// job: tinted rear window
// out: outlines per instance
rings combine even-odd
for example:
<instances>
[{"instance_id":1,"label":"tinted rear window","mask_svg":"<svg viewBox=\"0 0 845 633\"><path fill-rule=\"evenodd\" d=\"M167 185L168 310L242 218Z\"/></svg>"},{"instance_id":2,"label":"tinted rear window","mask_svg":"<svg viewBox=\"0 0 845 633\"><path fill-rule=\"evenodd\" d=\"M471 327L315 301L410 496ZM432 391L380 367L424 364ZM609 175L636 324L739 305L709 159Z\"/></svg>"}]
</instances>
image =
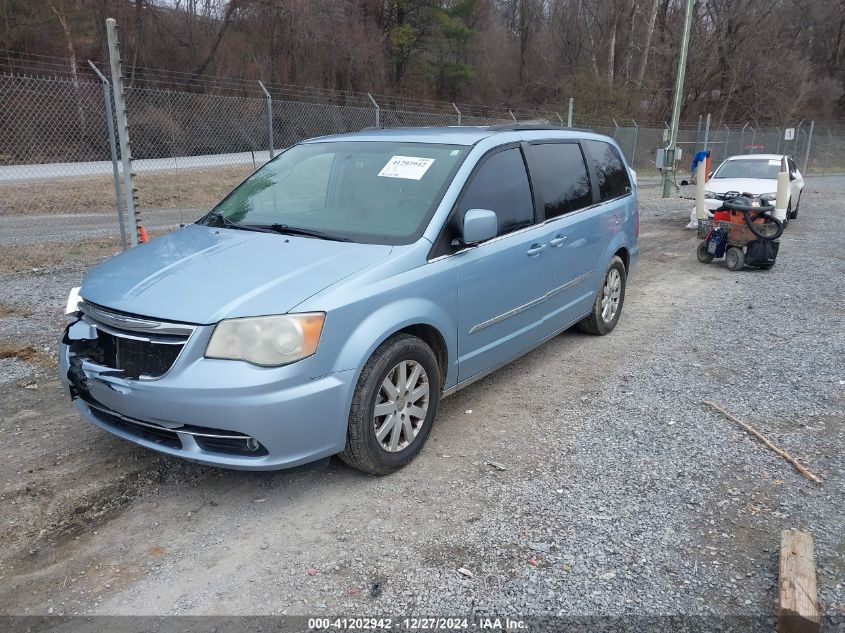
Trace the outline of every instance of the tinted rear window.
<instances>
[{"instance_id":1,"label":"tinted rear window","mask_svg":"<svg viewBox=\"0 0 845 633\"><path fill-rule=\"evenodd\" d=\"M532 164L532 176L538 184L542 193L545 214L545 218L553 218L582 208L592 204L592 195L589 177L580 147L577 143L550 143L531 146Z\"/></svg>"},{"instance_id":2,"label":"tinted rear window","mask_svg":"<svg viewBox=\"0 0 845 633\"><path fill-rule=\"evenodd\" d=\"M586 140L586 147L595 165L600 196L603 201L628 194L632 190L625 165L617 149L604 141Z\"/></svg>"}]
</instances>

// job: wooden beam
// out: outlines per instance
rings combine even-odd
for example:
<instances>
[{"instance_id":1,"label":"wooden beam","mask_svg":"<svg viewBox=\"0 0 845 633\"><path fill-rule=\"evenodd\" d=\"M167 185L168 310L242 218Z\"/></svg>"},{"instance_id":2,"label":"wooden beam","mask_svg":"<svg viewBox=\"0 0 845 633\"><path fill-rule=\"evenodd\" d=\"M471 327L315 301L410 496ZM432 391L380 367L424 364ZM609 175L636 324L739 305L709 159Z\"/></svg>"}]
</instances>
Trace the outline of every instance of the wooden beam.
<instances>
[{"instance_id":1,"label":"wooden beam","mask_svg":"<svg viewBox=\"0 0 845 633\"><path fill-rule=\"evenodd\" d=\"M813 538L807 533L796 530L785 530L781 533L779 595L779 633L818 633L820 628L820 619L818 610Z\"/></svg>"}]
</instances>

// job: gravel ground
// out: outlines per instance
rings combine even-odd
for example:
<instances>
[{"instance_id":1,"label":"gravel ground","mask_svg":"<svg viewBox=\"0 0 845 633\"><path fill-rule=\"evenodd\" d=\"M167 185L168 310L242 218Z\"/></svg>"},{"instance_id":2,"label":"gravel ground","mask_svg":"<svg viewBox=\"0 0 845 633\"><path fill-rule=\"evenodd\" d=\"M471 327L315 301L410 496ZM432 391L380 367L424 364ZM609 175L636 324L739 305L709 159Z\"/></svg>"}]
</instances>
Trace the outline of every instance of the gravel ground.
<instances>
[{"instance_id":1,"label":"gravel ground","mask_svg":"<svg viewBox=\"0 0 845 633\"><path fill-rule=\"evenodd\" d=\"M17 387L20 361L0 361L0 472L3 485L0 508L0 611L21 614L311 614L682 615L759 616L754 625L767 631L776 612L778 549L781 529L807 529L815 538L820 605L825 615L845 617L845 428L843 416L845 330L841 316L845 248L838 228L845 178L810 178L801 202L801 216L784 235L779 262L771 271L728 272L723 263L698 264L693 233L683 231L689 203L660 199L656 186L640 190L643 256L629 291L620 327L603 339L569 332L445 401L424 453L404 470L385 479L362 476L336 463L298 472L242 473L215 470L160 457L83 425L47 374L34 373L38 390ZM44 333L57 319L68 287L79 283L80 269L2 278L4 300L33 309L34 316L1 318L0 338L17 337L49 349L55 336ZM703 398L718 403L790 451L825 481L817 486L734 424L701 404Z\"/></svg>"}]
</instances>

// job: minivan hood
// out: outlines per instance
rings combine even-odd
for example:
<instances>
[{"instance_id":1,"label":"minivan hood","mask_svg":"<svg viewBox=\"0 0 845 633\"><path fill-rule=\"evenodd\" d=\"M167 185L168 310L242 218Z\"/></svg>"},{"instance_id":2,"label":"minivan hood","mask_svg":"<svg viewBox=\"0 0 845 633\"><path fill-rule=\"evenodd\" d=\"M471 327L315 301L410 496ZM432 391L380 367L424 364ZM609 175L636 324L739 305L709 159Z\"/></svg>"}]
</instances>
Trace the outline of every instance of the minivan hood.
<instances>
[{"instance_id":1,"label":"minivan hood","mask_svg":"<svg viewBox=\"0 0 845 633\"><path fill-rule=\"evenodd\" d=\"M86 300L112 309L149 317L198 324L211 324L227 318L285 313L319 291L387 256L391 251L391 246L340 242L297 236L208 227L193 224L113 257L88 272L84 279L80 295Z\"/></svg>"},{"instance_id":2,"label":"minivan hood","mask_svg":"<svg viewBox=\"0 0 845 633\"><path fill-rule=\"evenodd\" d=\"M715 178L709 180L705 185L705 189L714 193L725 193L731 191L736 191L742 193L749 193L757 195L768 193L774 193L777 189L777 179L730 178Z\"/></svg>"}]
</instances>

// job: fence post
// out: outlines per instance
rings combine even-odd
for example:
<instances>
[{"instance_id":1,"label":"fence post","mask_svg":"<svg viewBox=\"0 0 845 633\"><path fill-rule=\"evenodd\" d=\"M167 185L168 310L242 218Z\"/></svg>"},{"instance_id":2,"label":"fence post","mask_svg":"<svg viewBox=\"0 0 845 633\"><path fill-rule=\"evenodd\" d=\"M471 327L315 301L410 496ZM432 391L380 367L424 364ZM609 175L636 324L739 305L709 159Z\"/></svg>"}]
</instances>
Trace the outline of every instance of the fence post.
<instances>
[{"instance_id":1,"label":"fence post","mask_svg":"<svg viewBox=\"0 0 845 633\"><path fill-rule=\"evenodd\" d=\"M825 155L825 159L823 169L823 175L825 175L831 151L832 139L832 135L829 129L827 133L828 137L828 146L827 151Z\"/></svg>"},{"instance_id":2,"label":"fence post","mask_svg":"<svg viewBox=\"0 0 845 633\"><path fill-rule=\"evenodd\" d=\"M275 155L274 146L273 113L272 97L261 80L257 80L265 95L267 106L268 128L269 156L271 161Z\"/></svg>"},{"instance_id":3,"label":"fence post","mask_svg":"<svg viewBox=\"0 0 845 633\"><path fill-rule=\"evenodd\" d=\"M746 122L741 131L740 146L740 154L744 153L744 136L745 130L749 124L750 123Z\"/></svg>"},{"instance_id":4,"label":"fence post","mask_svg":"<svg viewBox=\"0 0 845 633\"><path fill-rule=\"evenodd\" d=\"M708 151L709 135L711 119L711 115L709 112L706 116L706 121L705 125L702 151Z\"/></svg>"},{"instance_id":5,"label":"fence post","mask_svg":"<svg viewBox=\"0 0 845 633\"><path fill-rule=\"evenodd\" d=\"M454 109L457 114L457 126L461 126L462 119L462 115L459 109L456 104L452 101L452 105Z\"/></svg>"},{"instance_id":6,"label":"fence post","mask_svg":"<svg viewBox=\"0 0 845 633\"><path fill-rule=\"evenodd\" d=\"M514 122L518 122L517 119L513 113L511 109L509 109L508 112L510 116L513 120Z\"/></svg>"},{"instance_id":7,"label":"fence post","mask_svg":"<svg viewBox=\"0 0 845 633\"><path fill-rule=\"evenodd\" d=\"M730 129L727 125L723 124L722 124L724 128L725 126L726 132L724 150L723 157L723 161L727 158L728 150L728 146L730 135L731 130Z\"/></svg>"},{"instance_id":8,"label":"fence post","mask_svg":"<svg viewBox=\"0 0 845 633\"><path fill-rule=\"evenodd\" d=\"M380 127L380 108L378 104L369 92L366 94L374 107L375 111L375 126L376 128Z\"/></svg>"},{"instance_id":9,"label":"fence post","mask_svg":"<svg viewBox=\"0 0 845 633\"><path fill-rule=\"evenodd\" d=\"M752 128L751 153L753 154L756 153L756 149L755 144L757 129L753 127Z\"/></svg>"},{"instance_id":10,"label":"fence post","mask_svg":"<svg viewBox=\"0 0 845 633\"><path fill-rule=\"evenodd\" d=\"M616 122L615 118L612 118L615 128L612 137L615 141L616 140L616 136L618 132L618 128L619 128L617 121Z\"/></svg>"},{"instance_id":11,"label":"fence post","mask_svg":"<svg viewBox=\"0 0 845 633\"><path fill-rule=\"evenodd\" d=\"M111 104L111 99L109 94L110 84L107 79L92 62L88 60L89 65L97 75L101 81L104 101L105 112L110 145L110 152L113 171L113 177L115 193L115 206L119 224L119 228L122 245L124 252L128 247L123 211L123 206L121 200L121 189L117 155L114 125Z\"/></svg>"},{"instance_id":12,"label":"fence post","mask_svg":"<svg viewBox=\"0 0 845 633\"><path fill-rule=\"evenodd\" d=\"M639 126L633 118L631 120L635 127L635 132L631 157L631 168L633 169L635 164L636 152L639 129Z\"/></svg>"},{"instance_id":13,"label":"fence post","mask_svg":"<svg viewBox=\"0 0 845 633\"><path fill-rule=\"evenodd\" d=\"M798 155L798 146L800 135L802 131L801 128L804 122L803 118L799 123L795 130L794 142L793 151L793 157Z\"/></svg>"},{"instance_id":14,"label":"fence post","mask_svg":"<svg viewBox=\"0 0 845 633\"><path fill-rule=\"evenodd\" d=\"M571 128L573 125L573 116L574 98L570 96L568 103L568 108L567 127Z\"/></svg>"},{"instance_id":15,"label":"fence post","mask_svg":"<svg viewBox=\"0 0 845 633\"><path fill-rule=\"evenodd\" d=\"M141 227L140 216L135 206L135 198L136 190L134 184L127 115L124 95L117 22L112 18L108 18L106 22L107 34L115 109L123 173L127 215L131 224L130 240L132 247L137 246Z\"/></svg>"},{"instance_id":16,"label":"fence post","mask_svg":"<svg viewBox=\"0 0 845 633\"><path fill-rule=\"evenodd\" d=\"M775 154L780 154L780 148L781 138L783 135L782 129L778 128L774 128L777 130L778 136L777 146Z\"/></svg>"},{"instance_id":17,"label":"fence post","mask_svg":"<svg viewBox=\"0 0 845 633\"><path fill-rule=\"evenodd\" d=\"M806 177L807 172L809 157L814 129L814 120L811 120L810 128L804 150L804 155L802 172Z\"/></svg>"},{"instance_id":18,"label":"fence post","mask_svg":"<svg viewBox=\"0 0 845 633\"><path fill-rule=\"evenodd\" d=\"M559 112L555 111L555 113L558 119L559 119L560 125L562 127L564 126L564 122Z\"/></svg>"}]
</instances>

